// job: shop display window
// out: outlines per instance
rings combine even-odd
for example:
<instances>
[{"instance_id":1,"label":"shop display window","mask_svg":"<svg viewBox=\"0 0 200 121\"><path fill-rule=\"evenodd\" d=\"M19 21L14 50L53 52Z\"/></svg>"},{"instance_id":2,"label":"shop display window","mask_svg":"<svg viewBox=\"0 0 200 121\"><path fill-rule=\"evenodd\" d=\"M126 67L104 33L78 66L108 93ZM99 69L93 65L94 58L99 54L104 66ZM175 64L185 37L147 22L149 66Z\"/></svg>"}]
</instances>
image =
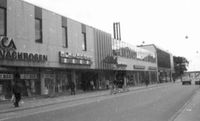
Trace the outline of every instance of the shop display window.
<instances>
[{"instance_id":1,"label":"shop display window","mask_svg":"<svg viewBox=\"0 0 200 121\"><path fill-rule=\"evenodd\" d=\"M12 87L11 82L13 79L13 75L12 74L0 73L0 100L3 100L10 99L12 94Z\"/></svg>"},{"instance_id":2,"label":"shop display window","mask_svg":"<svg viewBox=\"0 0 200 121\"><path fill-rule=\"evenodd\" d=\"M70 88L69 83L71 79L71 74L66 73L68 74L66 74L62 73L64 74L60 73L62 74L57 74L56 77L55 91L59 93L61 93L69 91Z\"/></svg>"},{"instance_id":3,"label":"shop display window","mask_svg":"<svg viewBox=\"0 0 200 121\"><path fill-rule=\"evenodd\" d=\"M22 86L22 95L25 96L32 97L30 96L40 95L40 82L38 78L38 74L20 74L20 82Z\"/></svg>"}]
</instances>

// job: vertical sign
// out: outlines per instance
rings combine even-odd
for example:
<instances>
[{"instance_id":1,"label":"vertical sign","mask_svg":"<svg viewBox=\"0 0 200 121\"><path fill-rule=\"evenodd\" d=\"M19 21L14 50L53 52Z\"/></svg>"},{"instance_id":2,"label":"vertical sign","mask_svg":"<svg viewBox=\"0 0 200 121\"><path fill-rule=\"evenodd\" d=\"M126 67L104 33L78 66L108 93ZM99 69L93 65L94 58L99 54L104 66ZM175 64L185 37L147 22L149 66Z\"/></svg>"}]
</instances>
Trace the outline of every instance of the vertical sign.
<instances>
[{"instance_id":1,"label":"vertical sign","mask_svg":"<svg viewBox=\"0 0 200 121\"><path fill-rule=\"evenodd\" d=\"M113 24L113 29L114 39L121 40L121 34L120 23L118 22L114 23Z\"/></svg>"}]
</instances>

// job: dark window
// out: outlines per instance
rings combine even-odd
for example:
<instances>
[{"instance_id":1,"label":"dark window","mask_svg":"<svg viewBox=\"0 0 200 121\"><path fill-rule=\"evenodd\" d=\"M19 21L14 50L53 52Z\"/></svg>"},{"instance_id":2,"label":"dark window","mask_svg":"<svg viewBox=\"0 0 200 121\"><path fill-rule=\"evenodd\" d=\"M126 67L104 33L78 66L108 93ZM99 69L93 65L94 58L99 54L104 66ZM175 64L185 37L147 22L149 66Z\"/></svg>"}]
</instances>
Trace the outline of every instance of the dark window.
<instances>
[{"instance_id":1,"label":"dark window","mask_svg":"<svg viewBox=\"0 0 200 121\"><path fill-rule=\"evenodd\" d=\"M68 48L66 47L68 47L68 39L67 28L68 27L62 26L62 38L64 47Z\"/></svg>"},{"instance_id":2,"label":"dark window","mask_svg":"<svg viewBox=\"0 0 200 121\"><path fill-rule=\"evenodd\" d=\"M35 42L40 43L42 43L42 8L35 6Z\"/></svg>"},{"instance_id":3,"label":"dark window","mask_svg":"<svg viewBox=\"0 0 200 121\"><path fill-rule=\"evenodd\" d=\"M82 32L82 50L85 51L87 50L86 37L86 33L84 32Z\"/></svg>"},{"instance_id":4,"label":"dark window","mask_svg":"<svg viewBox=\"0 0 200 121\"><path fill-rule=\"evenodd\" d=\"M0 8L0 36L6 36L6 9L4 8Z\"/></svg>"},{"instance_id":5,"label":"dark window","mask_svg":"<svg viewBox=\"0 0 200 121\"><path fill-rule=\"evenodd\" d=\"M170 54L162 50L158 49L157 48L157 53L158 67L169 68L171 68L170 61Z\"/></svg>"},{"instance_id":6,"label":"dark window","mask_svg":"<svg viewBox=\"0 0 200 121\"><path fill-rule=\"evenodd\" d=\"M35 41L39 43L42 43L42 20L38 18L35 18Z\"/></svg>"}]
</instances>

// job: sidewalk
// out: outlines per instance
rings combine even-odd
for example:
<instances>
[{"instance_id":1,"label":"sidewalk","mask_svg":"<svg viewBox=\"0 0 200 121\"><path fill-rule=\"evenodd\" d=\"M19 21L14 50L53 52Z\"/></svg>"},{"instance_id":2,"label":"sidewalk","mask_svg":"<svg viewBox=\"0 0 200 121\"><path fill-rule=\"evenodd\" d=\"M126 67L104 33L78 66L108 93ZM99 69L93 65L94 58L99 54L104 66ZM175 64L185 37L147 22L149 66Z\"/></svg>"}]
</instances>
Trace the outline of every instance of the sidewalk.
<instances>
[{"instance_id":1,"label":"sidewalk","mask_svg":"<svg viewBox=\"0 0 200 121\"><path fill-rule=\"evenodd\" d=\"M17 108L14 107L11 102L7 102L0 104L0 114L11 112L13 112L23 110L27 110L33 108L35 108L45 106L61 103L63 103L70 102L76 100L80 100L88 98L94 98L96 97L110 95L110 90L103 90L105 91L101 91L91 92L83 93L75 95L65 96L61 96L53 98L46 98L28 99L24 99L24 104ZM164 85L171 84L169 83L165 83L161 84L157 84L149 85L148 87L144 86L134 87L129 87L129 91L133 91L142 89L151 88Z\"/></svg>"},{"instance_id":2,"label":"sidewalk","mask_svg":"<svg viewBox=\"0 0 200 121\"><path fill-rule=\"evenodd\" d=\"M199 116L200 112L200 91L198 88L198 91L196 93L188 103L188 105L186 105L186 106L180 113L176 118L176 119L172 121L200 121L200 114Z\"/></svg>"}]
</instances>

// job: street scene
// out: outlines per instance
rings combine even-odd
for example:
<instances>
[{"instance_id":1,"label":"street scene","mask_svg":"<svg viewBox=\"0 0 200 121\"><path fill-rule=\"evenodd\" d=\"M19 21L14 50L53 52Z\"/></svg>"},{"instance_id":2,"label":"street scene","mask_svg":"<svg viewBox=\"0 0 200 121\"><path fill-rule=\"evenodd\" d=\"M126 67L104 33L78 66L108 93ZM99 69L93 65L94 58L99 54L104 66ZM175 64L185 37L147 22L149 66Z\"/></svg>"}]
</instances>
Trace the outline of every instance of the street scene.
<instances>
[{"instance_id":1,"label":"street scene","mask_svg":"<svg viewBox=\"0 0 200 121\"><path fill-rule=\"evenodd\" d=\"M125 1L117 0L91 0L27 0L0 0L0 121L111 121L199 121L200 105L200 63L199 37L200 19L195 16L200 14L199 4L194 0L168 0L167 2L155 0Z\"/></svg>"},{"instance_id":2,"label":"street scene","mask_svg":"<svg viewBox=\"0 0 200 121\"><path fill-rule=\"evenodd\" d=\"M45 121L89 121L133 121L153 121L157 120L162 121L172 121L178 114L176 113L181 111L180 110L195 94L199 87L195 86L196 85L190 86L183 86L179 83L168 83L170 84L165 84L157 86L153 86L148 88L147 87L135 90L130 91L125 93L121 93L114 95L107 95L107 94L95 97L82 99L78 99L71 101L59 103L28 109L24 109L16 111L12 111L0 114L1 118L0 120L5 121L40 121L38 120Z\"/></svg>"}]
</instances>

